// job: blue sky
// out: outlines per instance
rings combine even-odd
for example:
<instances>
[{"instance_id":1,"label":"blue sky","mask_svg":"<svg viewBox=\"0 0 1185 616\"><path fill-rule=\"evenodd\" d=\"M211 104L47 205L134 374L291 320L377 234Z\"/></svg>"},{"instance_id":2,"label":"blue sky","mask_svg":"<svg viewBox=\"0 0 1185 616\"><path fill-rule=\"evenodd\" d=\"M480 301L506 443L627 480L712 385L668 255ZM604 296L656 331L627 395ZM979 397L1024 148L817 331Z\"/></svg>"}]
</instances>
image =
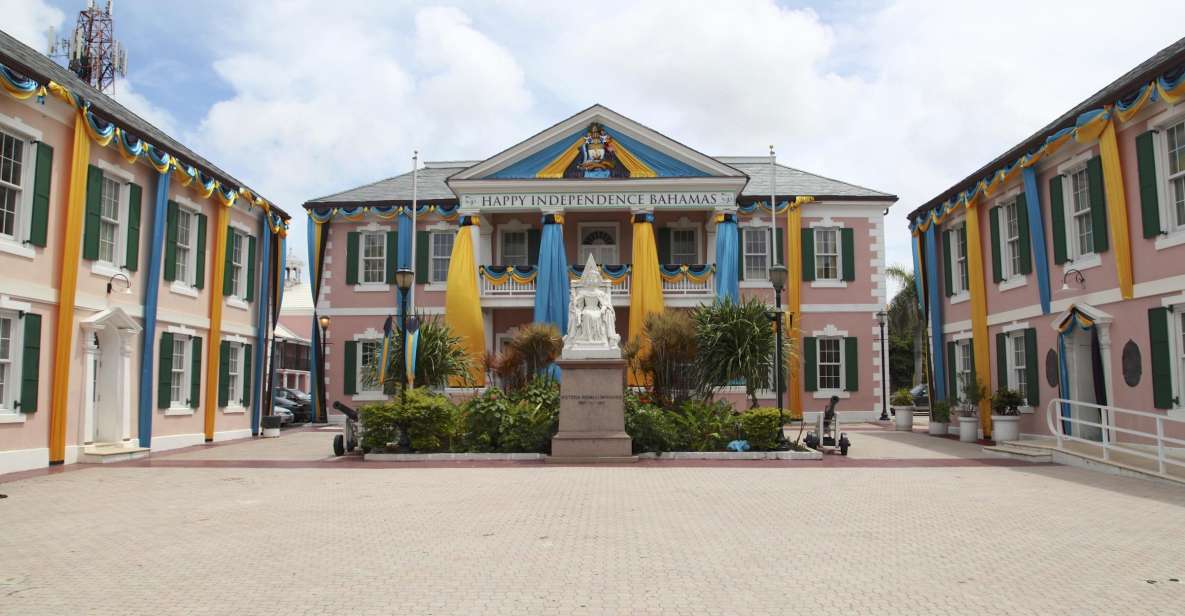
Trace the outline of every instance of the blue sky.
<instances>
[{"instance_id":1,"label":"blue sky","mask_svg":"<svg viewBox=\"0 0 1185 616\"><path fill-rule=\"evenodd\" d=\"M295 214L308 199L409 170L413 148L429 160L482 158L598 101L709 154L763 154L772 142L784 164L900 195L887 220L888 262L907 264L910 258L904 215L1183 34L1185 3L1130 0L1124 3L1002 0L979 2L908 0L813 2L668 0L620 4L543 3L526 0L427 3L350 0L215 0L197 4L120 0L116 6L116 33L129 50L129 74L115 94L122 102ZM46 26L69 30L84 0L0 0L5 30L40 49ZM302 246L302 223L293 232L294 245Z\"/></svg>"}]
</instances>

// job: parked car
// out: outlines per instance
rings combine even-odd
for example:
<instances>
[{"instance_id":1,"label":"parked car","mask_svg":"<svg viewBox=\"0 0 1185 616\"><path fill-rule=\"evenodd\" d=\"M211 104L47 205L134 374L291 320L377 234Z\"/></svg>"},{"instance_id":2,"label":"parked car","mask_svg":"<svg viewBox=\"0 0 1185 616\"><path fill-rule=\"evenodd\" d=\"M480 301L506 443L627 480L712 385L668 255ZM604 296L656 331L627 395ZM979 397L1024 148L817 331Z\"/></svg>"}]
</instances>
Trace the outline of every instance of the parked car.
<instances>
[{"instance_id":1,"label":"parked car","mask_svg":"<svg viewBox=\"0 0 1185 616\"><path fill-rule=\"evenodd\" d=\"M926 384L919 384L910 389L910 394L913 399L914 407L917 408L929 408L928 388Z\"/></svg>"},{"instance_id":2,"label":"parked car","mask_svg":"<svg viewBox=\"0 0 1185 616\"><path fill-rule=\"evenodd\" d=\"M294 423L294 416L291 410L282 406L274 405L272 410L272 414L281 418L281 425L288 425Z\"/></svg>"},{"instance_id":3,"label":"parked car","mask_svg":"<svg viewBox=\"0 0 1185 616\"><path fill-rule=\"evenodd\" d=\"M311 398L301 392L286 388L278 387L273 390L273 400L282 400L294 416L294 421L298 423L305 423L311 421L312 415L312 405Z\"/></svg>"},{"instance_id":4,"label":"parked car","mask_svg":"<svg viewBox=\"0 0 1185 616\"><path fill-rule=\"evenodd\" d=\"M294 423L297 419L297 408L291 401L274 394L272 409L273 414L281 416L285 418L282 424L289 424Z\"/></svg>"},{"instance_id":5,"label":"parked car","mask_svg":"<svg viewBox=\"0 0 1185 616\"><path fill-rule=\"evenodd\" d=\"M299 402L311 402L311 396L309 393L290 388L277 388L277 391L281 391L285 396L291 400Z\"/></svg>"}]
</instances>

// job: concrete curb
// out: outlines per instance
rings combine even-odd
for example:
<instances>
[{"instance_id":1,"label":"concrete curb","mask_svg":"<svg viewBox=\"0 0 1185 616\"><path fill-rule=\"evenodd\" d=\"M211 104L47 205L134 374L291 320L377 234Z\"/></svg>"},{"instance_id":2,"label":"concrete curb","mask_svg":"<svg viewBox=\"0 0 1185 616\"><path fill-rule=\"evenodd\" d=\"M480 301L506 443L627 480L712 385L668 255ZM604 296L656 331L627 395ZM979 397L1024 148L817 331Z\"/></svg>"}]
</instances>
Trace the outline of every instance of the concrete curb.
<instances>
[{"instance_id":1,"label":"concrete curb","mask_svg":"<svg viewBox=\"0 0 1185 616\"><path fill-rule=\"evenodd\" d=\"M533 453L443 453L409 454L369 453L362 456L365 461L407 462L428 461L539 461L546 458L545 454Z\"/></svg>"}]
</instances>

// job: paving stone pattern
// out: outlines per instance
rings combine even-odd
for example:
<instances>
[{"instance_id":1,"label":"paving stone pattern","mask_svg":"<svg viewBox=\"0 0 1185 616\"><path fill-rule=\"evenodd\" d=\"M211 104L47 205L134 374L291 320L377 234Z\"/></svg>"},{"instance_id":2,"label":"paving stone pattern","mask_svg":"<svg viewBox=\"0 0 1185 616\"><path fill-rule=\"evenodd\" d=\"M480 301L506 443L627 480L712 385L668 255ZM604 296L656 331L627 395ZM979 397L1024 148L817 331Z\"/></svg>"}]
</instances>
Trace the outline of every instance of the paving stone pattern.
<instances>
[{"instance_id":1,"label":"paving stone pattern","mask_svg":"<svg viewBox=\"0 0 1185 616\"><path fill-rule=\"evenodd\" d=\"M1180 614L1185 603L1185 577L1185 490L1148 481L1108 476L1067 467L817 468L538 467L413 469L301 468L94 468L0 483L0 579L0 614L688 614Z\"/></svg>"}]
</instances>

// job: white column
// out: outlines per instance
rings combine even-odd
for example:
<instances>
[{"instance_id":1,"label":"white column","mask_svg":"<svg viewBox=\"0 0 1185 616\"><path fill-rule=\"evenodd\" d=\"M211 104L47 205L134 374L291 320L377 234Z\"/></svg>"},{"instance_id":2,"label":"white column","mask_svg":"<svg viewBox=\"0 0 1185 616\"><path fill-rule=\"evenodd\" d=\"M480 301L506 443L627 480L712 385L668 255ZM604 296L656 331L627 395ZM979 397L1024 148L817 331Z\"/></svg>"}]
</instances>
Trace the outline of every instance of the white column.
<instances>
[{"instance_id":1,"label":"white column","mask_svg":"<svg viewBox=\"0 0 1185 616\"><path fill-rule=\"evenodd\" d=\"M79 440L81 444L88 445L94 442L95 434L95 407L94 402L96 378L96 362L99 356L99 348L96 343L96 333L99 328L81 325L82 342L84 346L83 395L83 412L82 433Z\"/></svg>"},{"instance_id":2,"label":"white column","mask_svg":"<svg viewBox=\"0 0 1185 616\"><path fill-rule=\"evenodd\" d=\"M133 413L133 400L131 379L132 369L133 340L134 335L122 329L120 335L120 370L118 400L122 415L122 439L127 445L131 438L131 425Z\"/></svg>"}]
</instances>

